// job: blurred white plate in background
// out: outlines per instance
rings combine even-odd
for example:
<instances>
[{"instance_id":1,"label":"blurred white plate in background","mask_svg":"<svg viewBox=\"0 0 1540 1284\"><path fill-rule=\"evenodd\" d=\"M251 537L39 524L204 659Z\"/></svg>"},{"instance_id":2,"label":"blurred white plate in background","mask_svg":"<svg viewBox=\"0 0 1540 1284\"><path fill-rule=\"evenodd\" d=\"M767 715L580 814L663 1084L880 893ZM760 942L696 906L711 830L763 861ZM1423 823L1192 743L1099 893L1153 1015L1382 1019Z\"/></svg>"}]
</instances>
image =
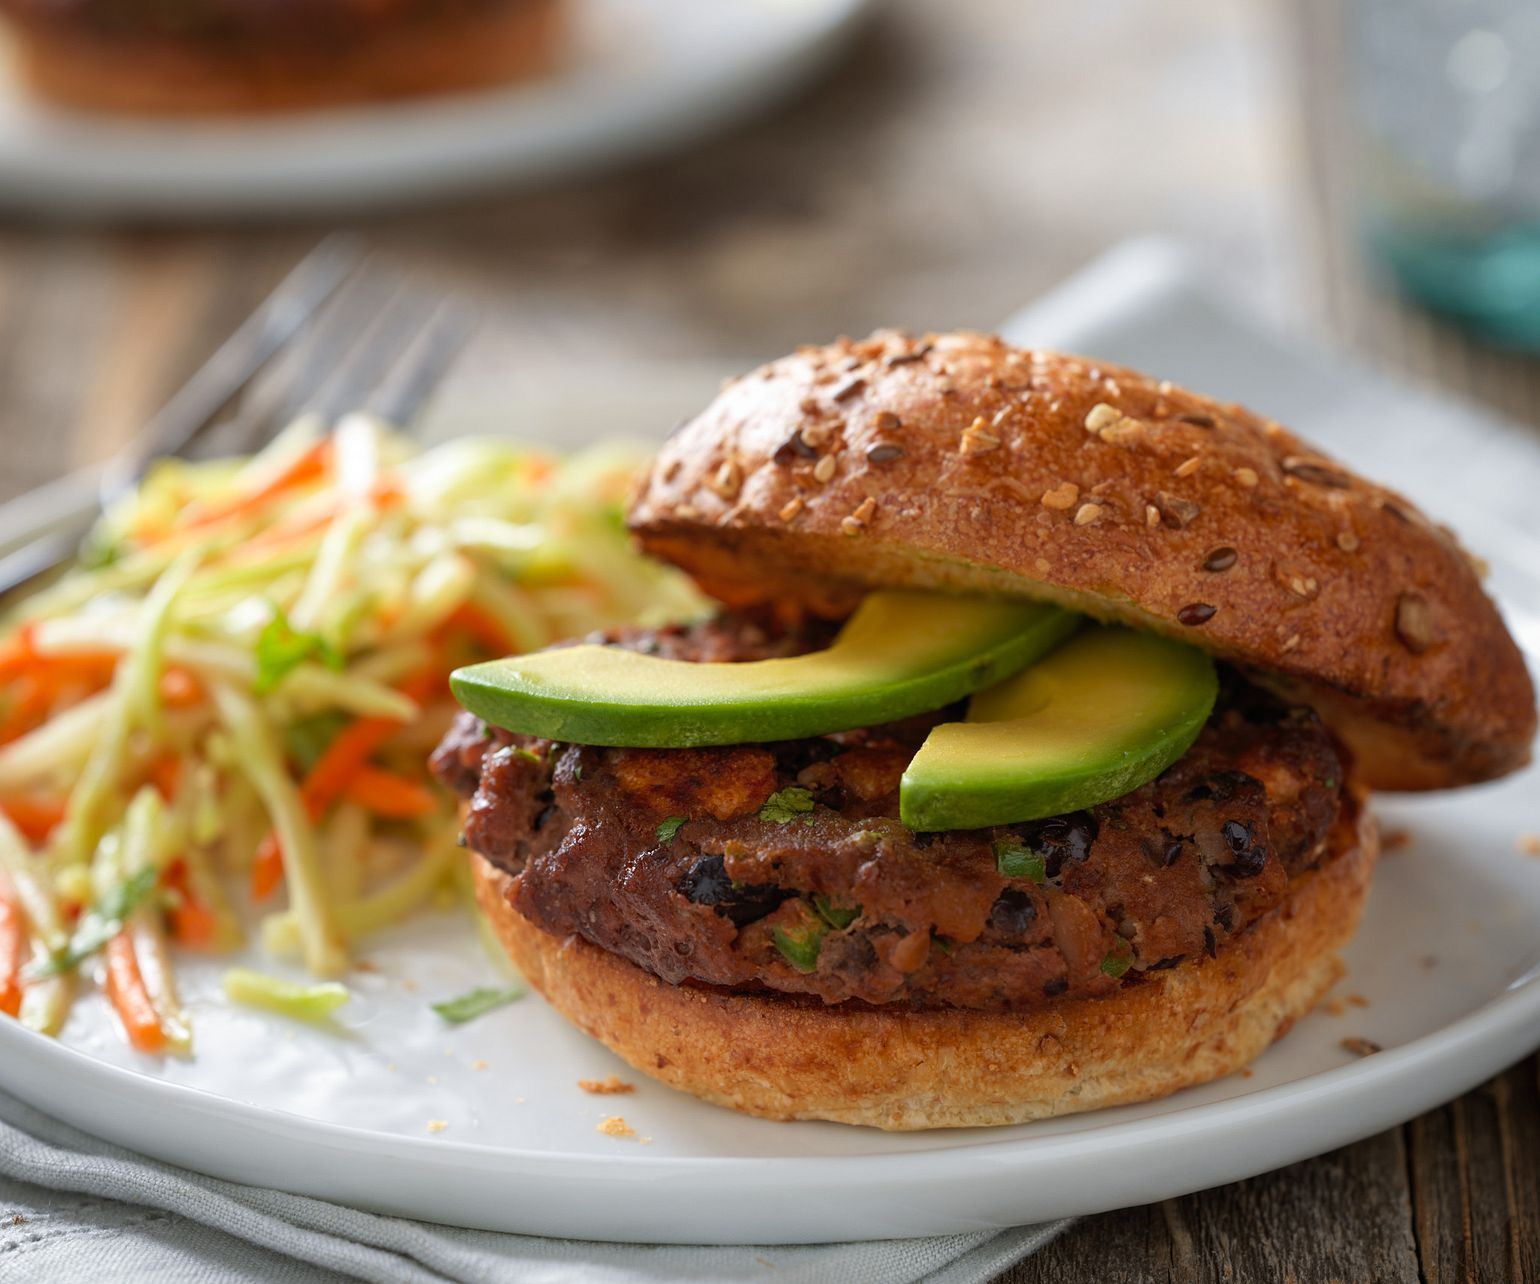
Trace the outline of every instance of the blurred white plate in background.
<instances>
[{"instance_id":1,"label":"blurred white plate in background","mask_svg":"<svg viewBox=\"0 0 1540 1284\"><path fill-rule=\"evenodd\" d=\"M394 104L226 121L140 120L59 112L29 100L16 83L0 75L0 209L73 218L269 215L379 206L488 186L545 181L682 145L722 129L800 88L826 69L856 31L873 0L572 0L576 31L567 63L549 78L502 89Z\"/></svg>"},{"instance_id":2,"label":"blurred white plate in background","mask_svg":"<svg viewBox=\"0 0 1540 1284\"><path fill-rule=\"evenodd\" d=\"M823 1123L771 1124L707 1105L638 1076L533 996L462 1027L446 1029L427 1005L497 979L462 913L426 915L382 936L364 952L378 970L354 976L340 1036L230 1006L218 997L223 960L178 966L196 1027L196 1059L157 1061L129 1050L99 994L82 998L58 1042L0 1019L0 1086L56 1117L112 1141L211 1175L420 1218L501 1230L623 1241L789 1243L953 1233L1140 1204L1243 1178L1348 1143L1411 1117L1479 1083L1540 1043L1540 859L1519 850L1520 834L1540 832L1540 766L1504 782L1440 796L1380 799L1377 809L1387 829L1406 829L1410 841L1385 857L1338 995L1362 1000L1312 1012L1247 1072L1150 1103L1008 1128L893 1135ZM1009 324L1011 336L1130 362L1273 410L1328 448L1397 482L1462 528L1474 550L1493 559L1493 585L1536 666L1540 664L1540 590L1519 529L1504 522L1540 478L1540 443L1471 410L1405 390L1284 345L1221 307L1167 247L1143 242L1116 252ZM654 436L714 392L717 371L632 369L597 386L589 368L535 396L488 366L451 386L433 417L434 432L475 417L466 411L497 404L502 427L532 438L558 423L566 445L623 429ZM634 1096L588 1097L576 1083L614 1073L638 1085ZM595 1125L618 1113L648 1142L604 1136ZM1358 1059L1342 1040L1371 1039L1385 1051Z\"/></svg>"}]
</instances>

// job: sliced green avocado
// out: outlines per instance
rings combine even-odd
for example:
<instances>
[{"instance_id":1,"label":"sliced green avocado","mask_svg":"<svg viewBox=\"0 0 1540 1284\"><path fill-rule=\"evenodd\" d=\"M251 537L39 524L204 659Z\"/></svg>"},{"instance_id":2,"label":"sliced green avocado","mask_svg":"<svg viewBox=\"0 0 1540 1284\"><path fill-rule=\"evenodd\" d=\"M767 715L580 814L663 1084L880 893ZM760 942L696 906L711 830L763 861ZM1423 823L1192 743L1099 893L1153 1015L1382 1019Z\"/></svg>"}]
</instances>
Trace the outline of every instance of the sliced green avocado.
<instances>
[{"instance_id":1,"label":"sliced green avocado","mask_svg":"<svg viewBox=\"0 0 1540 1284\"><path fill-rule=\"evenodd\" d=\"M866 598L827 650L796 657L737 663L693 663L654 657L614 647L586 645L497 660L459 669L450 678L458 702L486 722L516 732L582 744L636 747L690 747L797 739L888 722L944 706L1010 674L1050 650L1079 625L1079 617L1052 606L915 592L876 592Z\"/></svg>"},{"instance_id":2,"label":"sliced green avocado","mask_svg":"<svg viewBox=\"0 0 1540 1284\"><path fill-rule=\"evenodd\" d=\"M932 731L902 777L899 812L905 825L920 831L982 828L1058 815L1119 797L1152 779L1186 752L1207 720L1218 692L1214 664L1203 652L1165 639L1115 628L1095 627L1078 635L1036 665L973 697L965 722L941 724Z\"/></svg>"}]
</instances>

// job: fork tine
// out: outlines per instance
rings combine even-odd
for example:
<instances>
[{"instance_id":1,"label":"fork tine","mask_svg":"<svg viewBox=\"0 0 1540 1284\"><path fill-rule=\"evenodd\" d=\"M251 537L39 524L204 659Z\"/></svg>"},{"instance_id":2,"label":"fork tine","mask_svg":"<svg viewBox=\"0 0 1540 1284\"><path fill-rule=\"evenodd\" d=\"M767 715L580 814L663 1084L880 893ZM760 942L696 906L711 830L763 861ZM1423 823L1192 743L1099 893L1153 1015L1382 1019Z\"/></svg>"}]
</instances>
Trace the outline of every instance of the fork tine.
<instances>
[{"instance_id":1,"label":"fork tine","mask_svg":"<svg viewBox=\"0 0 1540 1284\"><path fill-rule=\"evenodd\" d=\"M475 329L479 318L475 309L453 300L445 300L434 310L422 332L366 405L367 410L394 426L405 427L413 422L424 404L439 385Z\"/></svg>"},{"instance_id":2,"label":"fork tine","mask_svg":"<svg viewBox=\"0 0 1540 1284\"><path fill-rule=\"evenodd\" d=\"M322 243L173 399L109 471L101 489L104 503L138 478L144 466L162 454L186 454L192 446L241 452L254 449L302 411L316 408L331 422L346 411L363 407L398 425L408 423L442 378L475 326L475 312L461 303L439 299L399 275L359 268L356 241L336 234ZM0 560L0 597L64 563L87 529L85 525L45 535ZM219 412L242 392L234 416L220 420Z\"/></svg>"},{"instance_id":3,"label":"fork tine","mask_svg":"<svg viewBox=\"0 0 1540 1284\"><path fill-rule=\"evenodd\" d=\"M258 448L301 412L313 408L319 389L331 378L353 347L366 335L388 299L394 280L365 263L315 316L261 380L254 384L221 435L219 449L240 454Z\"/></svg>"},{"instance_id":4,"label":"fork tine","mask_svg":"<svg viewBox=\"0 0 1540 1284\"><path fill-rule=\"evenodd\" d=\"M136 482L146 466L157 457L183 453L213 425L221 410L275 358L343 283L359 257L356 238L334 233L309 252L260 306L254 311L115 458L108 462L98 487L103 507Z\"/></svg>"},{"instance_id":5,"label":"fork tine","mask_svg":"<svg viewBox=\"0 0 1540 1284\"><path fill-rule=\"evenodd\" d=\"M316 411L330 422L349 411L362 407L389 379L391 370L431 321L437 306L435 300L405 279L396 278L392 292L373 317L346 358L342 361L304 409Z\"/></svg>"}]
</instances>

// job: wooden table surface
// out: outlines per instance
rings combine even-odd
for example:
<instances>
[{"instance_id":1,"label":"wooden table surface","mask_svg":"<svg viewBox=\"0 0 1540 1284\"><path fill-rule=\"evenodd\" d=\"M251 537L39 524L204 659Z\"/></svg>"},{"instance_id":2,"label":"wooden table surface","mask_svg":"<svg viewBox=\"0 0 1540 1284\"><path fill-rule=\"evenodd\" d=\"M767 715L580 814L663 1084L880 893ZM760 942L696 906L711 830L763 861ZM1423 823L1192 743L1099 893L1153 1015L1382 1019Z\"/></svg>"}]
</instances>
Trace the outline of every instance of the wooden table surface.
<instances>
[{"instance_id":1,"label":"wooden table surface","mask_svg":"<svg viewBox=\"0 0 1540 1284\"><path fill-rule=\"evenodd\" d=\"M1223 0L1082 0L1078 5L1026 6L1016 0L891 0L866 43L826 84L773 120L678 158L537 194L507 195L361 221L368 243L424 279L478 298L511 367L764 357L800 341L892 323L911 327L988 326L1122 237L1154 228L1194 237L1233 287L1279 321L1413 379L1444 386L1540 426L1540 363L1487 350L1379 292L1369 281L1351 235L1331 0L1268 8ZM1251 1181L1151 1206L1087 1219L1005 1277L1010 1281L1259 1280L1427 1281L1540 1279L1540 1065L1532 1058L1450 1105L1371 1140ZM29 488L122 442L325 229L316 226L66 229L0 224L0 496Z\"/></svg>"}]
</instances>

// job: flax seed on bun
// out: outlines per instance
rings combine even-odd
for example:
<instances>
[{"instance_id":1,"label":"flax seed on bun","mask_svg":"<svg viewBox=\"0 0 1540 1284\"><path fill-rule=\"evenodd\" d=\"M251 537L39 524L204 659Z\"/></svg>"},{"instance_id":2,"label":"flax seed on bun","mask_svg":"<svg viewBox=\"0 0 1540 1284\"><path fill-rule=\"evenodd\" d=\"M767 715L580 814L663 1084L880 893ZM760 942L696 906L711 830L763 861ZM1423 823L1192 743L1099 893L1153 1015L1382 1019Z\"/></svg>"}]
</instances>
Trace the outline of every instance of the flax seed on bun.
<instances>
[{"instance_id":1,"label":"flax seed on bun","mask_svg":"<svg viewBox=\"0 0 1540 1284\"><path fill-rule=\"evenodd\" d=\"M644 548L687 569L725 601L790 598L831 606L873 586L928 587L1041 598L1198 645L1323 713L1355 753L1362 781L1387 790L1447 787L1502 776L1527 760L1536 722L1534 689L1521 657L1464 550L1408 500L1361 477L1270 420L1127 369L966 333L911 337L882 331L867 340L804 348L733 382L667 444L637 497L631 520Z\"/></svg>"}]
</instances>

